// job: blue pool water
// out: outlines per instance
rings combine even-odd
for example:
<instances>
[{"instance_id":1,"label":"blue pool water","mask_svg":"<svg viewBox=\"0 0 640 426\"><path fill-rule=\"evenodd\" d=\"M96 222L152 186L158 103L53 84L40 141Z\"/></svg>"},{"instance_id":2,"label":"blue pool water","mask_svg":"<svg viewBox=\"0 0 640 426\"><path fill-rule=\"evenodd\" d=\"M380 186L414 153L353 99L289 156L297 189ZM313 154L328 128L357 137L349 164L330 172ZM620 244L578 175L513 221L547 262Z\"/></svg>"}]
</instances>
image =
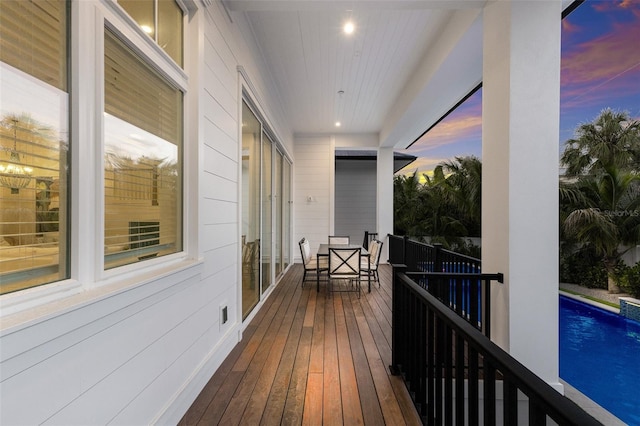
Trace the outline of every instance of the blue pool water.
<instances>
[{"instance_id":1,"label":"blue pool water","mask_svg":"<svg viewBox=\"0 0 640 426\"><path fill-rule=\"evenodd\" d=\"M629 425L640 425L640 323L566 297L560 296L560 377Z\"/></svg>"}]
</instances>

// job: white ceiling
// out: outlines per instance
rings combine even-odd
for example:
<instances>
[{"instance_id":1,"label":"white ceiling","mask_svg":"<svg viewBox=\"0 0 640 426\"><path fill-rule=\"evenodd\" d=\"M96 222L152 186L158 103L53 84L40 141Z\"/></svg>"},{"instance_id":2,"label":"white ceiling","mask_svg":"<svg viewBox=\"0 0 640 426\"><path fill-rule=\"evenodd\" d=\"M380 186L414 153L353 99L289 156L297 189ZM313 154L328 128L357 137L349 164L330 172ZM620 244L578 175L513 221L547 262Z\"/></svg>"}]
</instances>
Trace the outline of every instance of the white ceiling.
<instances>
[{"instance_id":1,"label":"white ceiling","mask_svg":"<svg viewBox=\"0 0 640 426\"><path fill-rule=\"evenodd\" d=\"M476 49L469 64L454 64L469 73L462 85L442 77L460 78L443 67L480 13L485 0L355 0L351 1L285 0L228 0L223 2L231 14L243 13L260 48L295 134L328 133L380 133L381 139L393 137L388 146L407 145L443 113L480 81L481 68L481 40L474 36L465 50L466 54ZM442 100L442 87L428 87L436 81L438 86L458 84L449 99ZM355 33L349 36L343 33L342 26L349 18L356 24ZM406 132L394 129L410 116L413 128ZM425 112L429 105L438 106L431 113ZM337 120L343 124L339 129L334 126ZM459 28L457 32L450 29L454 25ZM438 99L428 99L438 93Z\"/></svg>"}]
</instances>

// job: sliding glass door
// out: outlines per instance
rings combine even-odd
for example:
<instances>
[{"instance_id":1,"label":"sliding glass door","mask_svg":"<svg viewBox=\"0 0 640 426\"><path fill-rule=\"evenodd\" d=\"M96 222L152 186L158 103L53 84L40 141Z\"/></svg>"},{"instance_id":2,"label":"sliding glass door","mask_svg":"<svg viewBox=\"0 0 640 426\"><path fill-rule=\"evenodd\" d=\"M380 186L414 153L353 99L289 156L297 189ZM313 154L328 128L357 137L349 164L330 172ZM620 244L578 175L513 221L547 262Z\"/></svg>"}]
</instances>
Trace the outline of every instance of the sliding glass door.
<instances>
[{"instance_id":1,"label":"sliding glass door","mask_svg":"<svg viewBox=\"0 0 640 426\"><path fill-rule=\"evenodd\" d=\"M247 103L243 101L242 124L242 215L241 219L242 239L242 302L243 318L247 317L259 302L261 297L274 283L290 263L291 213L291 164L265 128L261 119Z\"/></svg>"},{"instance_id":2,"label":"sliding glass door","mask_svg":"<svg viewBox=\"0 0 640 426\"><path fill-rule=\"evenodd\" d=\"M262 154L263 158L262 163L262 243L261 263L262 265L262 293L266 291L273 281L272 270L272 264L273 260L272 251L272 220L273 196L272 173L272 142L263 130L262 149Z\"/></svg>"},{"instance_id":3,"label":"sliding glass door","mask_svg":"<svg viewBox=\"0 0 640 426\"><path fill-rule=\"evenodd\" d=\"M242 151L242 215L241 219L242 239L242 305L243 319L247 316L260 300L260 267L259 263L260 247L260 240L261 190L260 185L261 155L261 124L248 106L243 102Z\"/></svg>"}]
</instances>

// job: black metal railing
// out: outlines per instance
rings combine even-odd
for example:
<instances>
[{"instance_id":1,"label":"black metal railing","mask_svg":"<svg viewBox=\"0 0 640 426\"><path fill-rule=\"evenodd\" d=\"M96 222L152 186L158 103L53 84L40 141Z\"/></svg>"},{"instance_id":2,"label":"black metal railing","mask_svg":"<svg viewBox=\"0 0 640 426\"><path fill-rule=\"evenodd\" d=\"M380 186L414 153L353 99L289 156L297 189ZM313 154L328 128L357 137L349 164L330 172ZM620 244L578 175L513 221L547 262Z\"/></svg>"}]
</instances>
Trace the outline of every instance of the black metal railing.
<instances>
[{"instance_id":1,"label":"black metal railing","mask_svg":"<svg viewBox=\"0 0 640 426\"><path fill-rule=\"evenodd\" d=\"M406 266L406 272L416 283L429 292L488 337L490 337L490 312L491 290L490 281L504 282L502 274L481 274L481 260L444 249L440 244L431 245L413 240L405 236L389 235L389 261L393 264L402 264Z\"/></svg>"},{"instance_id":2,"label":"black metal railing","mask_svg":"<svg viewBox=\"0 0 640 426\"><path fill-rule=\"evenodd\" d=\"M389 263L394 264L405 264L408 272L437 272L460 273L481 273L481 260L473 257L467 256L445 249L439 244L432 245L413 240L406 236L388 235L389 243Z\"/></svg>"},{"instance_id":3,"label":"black metal railing","mask_svg":"<svg viewBox=\"0 0 640 426\"><path fill-rule=\"evenodd\" d=\"M533 426L546 424L548 417L560 425L600 425L597 421L568 399L563 396L508 354L466 320L454 312L409 276L405 265L393 265L392 363L390 367L393 374L402 376L424 423L430 425L493 425L497 424L512 425L528 424Z\"/></svg>"}]
</instances>

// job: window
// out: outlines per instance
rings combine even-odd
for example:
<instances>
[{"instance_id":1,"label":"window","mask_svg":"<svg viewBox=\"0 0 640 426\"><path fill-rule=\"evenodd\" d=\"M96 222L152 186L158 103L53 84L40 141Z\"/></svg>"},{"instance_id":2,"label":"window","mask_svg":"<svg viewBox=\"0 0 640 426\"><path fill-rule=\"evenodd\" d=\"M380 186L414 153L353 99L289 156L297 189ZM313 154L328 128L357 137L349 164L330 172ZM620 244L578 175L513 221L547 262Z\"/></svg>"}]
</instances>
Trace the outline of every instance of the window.
<instances>
[{"instance_id":1,"label":"window","mask_svg":"<svg viewBox=\"0 0 640 426\"><path fill-rule=\"evenodd\" d=\"M181 66L183 65L183 14L181 9L175 0L118 0L118 4L137 22L141 29L157 42L170 56L173 60Z\"/></svg>"},{"instance_id":2,"label":"window","mask_svg":"<svg viewBox=\"0 0 640 426\"><path fill-rule=\"evenodd\" d=\"M112 32L107 29L105 33L105 104L104 123L105 143L104 162L105 217L104 221L105 269L111 268L177 252L182 250L182 172L181 168L182 138L183 94L146 63Z\"/></svg>"},{"instance_id":3,"label":"window","mask_svg":"<svg viewBox=\"0 0 640 426\"><path fill-rule=\"evenodd\" d=\"M62 0L46 1L0 1L0 275L0 294L6 293L68 278L68 168L69 119L68 68L68 35L69 3Z\"/></svg>"}]
</instances>

